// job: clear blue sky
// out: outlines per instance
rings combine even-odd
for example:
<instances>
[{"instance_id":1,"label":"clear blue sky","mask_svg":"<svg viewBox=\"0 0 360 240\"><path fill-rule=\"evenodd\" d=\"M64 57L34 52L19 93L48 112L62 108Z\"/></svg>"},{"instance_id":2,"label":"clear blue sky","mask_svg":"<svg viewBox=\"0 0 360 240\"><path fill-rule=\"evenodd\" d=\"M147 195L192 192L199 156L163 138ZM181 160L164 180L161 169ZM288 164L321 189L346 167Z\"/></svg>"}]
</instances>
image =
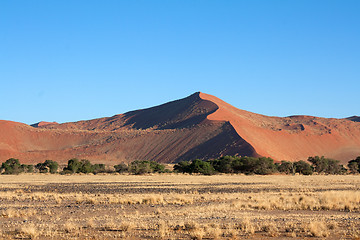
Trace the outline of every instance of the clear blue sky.
<instances>
[{"instance_id":1,"label":"clear blue sky","mask_svg":"<svg viewBox=\"0 0 360 240\"><path fill-rule=\"evenodd\" d=\"M285 116L299 114L341 118L360 114L359 98L360 78L360 1L356 0L280 0L215 1L209 0L154 0L132 1L108 0L104 1L36 0L1 0L0 8L0 119L23 122L29 124L44 120L63 122L83 120L114 115L128 111L152 106L187 96L198 90L214 95L241 109L272 116Z\"/></svg>"}]
</instances>

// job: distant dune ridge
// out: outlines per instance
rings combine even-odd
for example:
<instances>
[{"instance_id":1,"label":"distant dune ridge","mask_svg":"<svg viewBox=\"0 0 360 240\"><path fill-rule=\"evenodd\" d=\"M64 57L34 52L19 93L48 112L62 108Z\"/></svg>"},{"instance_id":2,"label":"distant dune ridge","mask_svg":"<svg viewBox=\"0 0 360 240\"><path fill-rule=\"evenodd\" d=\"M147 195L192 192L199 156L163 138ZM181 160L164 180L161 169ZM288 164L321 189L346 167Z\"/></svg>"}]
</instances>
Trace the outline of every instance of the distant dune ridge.
<instances>
[{"instance_id":1,"label":"distant dune ridge","mask_svg":"<svg viewBox=\"0 0 360 240\"><path fill-rule=\"evenodd\" d=\"M73 122L60 124L43 122L30 126L22 123L0 120L0 162L12 157L18 158L25 163L37 163L47 159L51 159L63 163L73 157L89 159L94 162L112 164L137 160L152 160L164 163L169 163L198 158L204 159L217 157L225 155L258 156L271 157L276 160L306 160L308 156L322 155L340 160L344 163L360 155L360 117L355 116L346 119L322 118L307 116L270 117L238 109L212 95L198 92L185 98L160 105L155 107L133 111L113 116L85 121Z\"/></svg>"}]
</instances>

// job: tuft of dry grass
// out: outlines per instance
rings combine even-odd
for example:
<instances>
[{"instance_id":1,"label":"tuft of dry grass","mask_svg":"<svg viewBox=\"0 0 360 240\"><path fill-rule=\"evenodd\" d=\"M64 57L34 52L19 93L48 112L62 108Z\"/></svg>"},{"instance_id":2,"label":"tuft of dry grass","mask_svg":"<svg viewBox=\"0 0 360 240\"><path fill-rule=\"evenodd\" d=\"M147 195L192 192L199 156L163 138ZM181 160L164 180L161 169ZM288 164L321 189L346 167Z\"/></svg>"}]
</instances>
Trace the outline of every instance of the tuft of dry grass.
<instances>
[{"instance_id":1,"label":"tuft of dry grass","mask_svg":"<svg viewBox=\"0 0 360 240\"><path fill-rule=\"evenodd\" d=\"M87 220L86 225L87 228L95 228L96 226L96 222L95 224L94 218L91 218Z\"/></svg>"},{"instance_id":2,"label":"tuft of dry grass","mask_svg":"<svg viewBox=\"0 0 360 240\"><path fill-rule=\"evenodd\" d=\"M246 234L254 234L255 232L255 227L254 225L249 218L243 218L240 222L235 225L235 228L240 230L241 231Z\"/></svg>"},{"instance_id":3,"label":"tuft of dry grass","mask_svg":"<svg viewBox=\"0 0 360 240\"><path fill-rule=\"evenodd\" d=\"M132 222L123 222L119 224L118 229L121 231L129 231L133 230L136 226L136 224Z\"/></svg>"},{"instance_id":4,"label":"tuft of dry grass","mask_svg":"<svg viewBox=\"0 0 360 240\"><path fill-rule=\"evenodd\" d=\"M267 223L265 223L261 228L261 230L267 233L268 233L269 236L274 237L278 235L278 232L279 230L275 223L271 222Z\"/></svg>"},{"instance_id":5,"label":"tuft of dry grass","mask_svg":"<svg viewBox=\"0 0 360 240\"><path fill-rule=\"evenodd\" d=\"M160 220L157 225L158 225L158 229L160 238L163 239L169 236L170 234L170 229L168 225L169 224L162 220Z\"/></svg>"},{"instance_id":6,"label":"tuft of dry grass","mask_svg":"<svg viewBox=\"0 0 360 240\"><path fill-rule=\"evenodd\" d=\"M73 232L78 232L79 230L79 226L75 223L72 221L67 221L63 226L64 231L68 233Z\"/></svg>"},{"instance_id":7,"label":"tuft of dry grass","mask_svg":"<svg viewBox=\"0 0 360 240\"><path fill-rule=\"evenodd\" d=\"M312 236L317 237L327 237L329 234L328 229L325 223L320 221L312 221L308 226L308 230L311 234Z\"/></svg>"},{"instance_id":8,"label":"tuft of dry grass","mask_svg":"<svg viewBox=\"0 0 360 240\"><path fill-rule=\"evenodd\" d=\"M220 239L223 233L223 232L219 227L217 224L208 224L205 228L206 231L208 235L211 239Z\"/></svg>"},{"instance_id":9,"label":"tuft of dry grass","mask_svg":"<svg viewBox=\"0 0 360 240\"><path fill-rule=\"evenodd\" d=\"M35 226L34 224L26 224L28 225L21 226L21 228L17 231L21 234L26 236L24 237L27 237L31 239L33 239L39 236L39 231Z\"/></svg>"},{"instance_id":10,"label":"tuft of dry grass","mask_svg":"<svg viewBox=\"0 0 360 240\"><path fill-rule=\"evenodd\" d=\"M189 236L190 235L192 239L200 240L203 239L204 235L205 237L205 232L203 228L195 228L197 229L193 229L189 232Z\"/></svg>"}]
</instances>

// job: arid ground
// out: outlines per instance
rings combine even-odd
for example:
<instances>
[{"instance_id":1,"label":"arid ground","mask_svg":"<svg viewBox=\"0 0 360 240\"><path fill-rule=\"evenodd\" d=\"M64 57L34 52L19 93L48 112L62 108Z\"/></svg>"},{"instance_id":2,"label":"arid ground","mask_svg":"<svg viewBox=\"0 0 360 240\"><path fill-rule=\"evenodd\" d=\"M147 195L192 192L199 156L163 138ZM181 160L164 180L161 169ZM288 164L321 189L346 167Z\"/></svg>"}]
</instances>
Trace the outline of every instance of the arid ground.
<instances>
[{"instance_id":1,"label":"arid ground","mask_svg":"<svg viewBox=\"0 0 360 240\"><path fill-rule=\"evenodd\" d=\"M160 239L282 239L286 238L299 239L360 239L360 176L285 176L281 175L261 176L227 175L205 176L194 176L179 174L142 176L126 175L55 175L26 174L15 176L0 176L0 239Z\"/></svg>"}]
</instances>

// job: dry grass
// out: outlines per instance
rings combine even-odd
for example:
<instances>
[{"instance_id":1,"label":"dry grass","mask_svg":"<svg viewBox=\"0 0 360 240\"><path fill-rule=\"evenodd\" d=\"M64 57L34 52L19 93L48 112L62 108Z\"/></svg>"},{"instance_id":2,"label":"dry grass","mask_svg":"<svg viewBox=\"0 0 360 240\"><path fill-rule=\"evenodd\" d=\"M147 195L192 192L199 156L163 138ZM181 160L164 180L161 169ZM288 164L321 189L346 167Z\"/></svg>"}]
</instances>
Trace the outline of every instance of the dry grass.
<instances>
[{"instance_id":1,"label":"dry grass","mask_svg":"<svg viewBox=\"0 0 360 240\"><path fill-rule=\"evenodd\" d=\"M234 239L249 238L256 239L271 238L275 239L292 238L301 239L305 238L354 239L360 237L360 176L249 176L233 175L207 176L171 175L135 176L127 175L99 175L63 176L29 174L16 176L0 176L0 239L13 239L17 238L38 239L48 238L55 239L91 239L128 238L137 239L141 238L166 239Z\"/></svg>"}]
</instances>

